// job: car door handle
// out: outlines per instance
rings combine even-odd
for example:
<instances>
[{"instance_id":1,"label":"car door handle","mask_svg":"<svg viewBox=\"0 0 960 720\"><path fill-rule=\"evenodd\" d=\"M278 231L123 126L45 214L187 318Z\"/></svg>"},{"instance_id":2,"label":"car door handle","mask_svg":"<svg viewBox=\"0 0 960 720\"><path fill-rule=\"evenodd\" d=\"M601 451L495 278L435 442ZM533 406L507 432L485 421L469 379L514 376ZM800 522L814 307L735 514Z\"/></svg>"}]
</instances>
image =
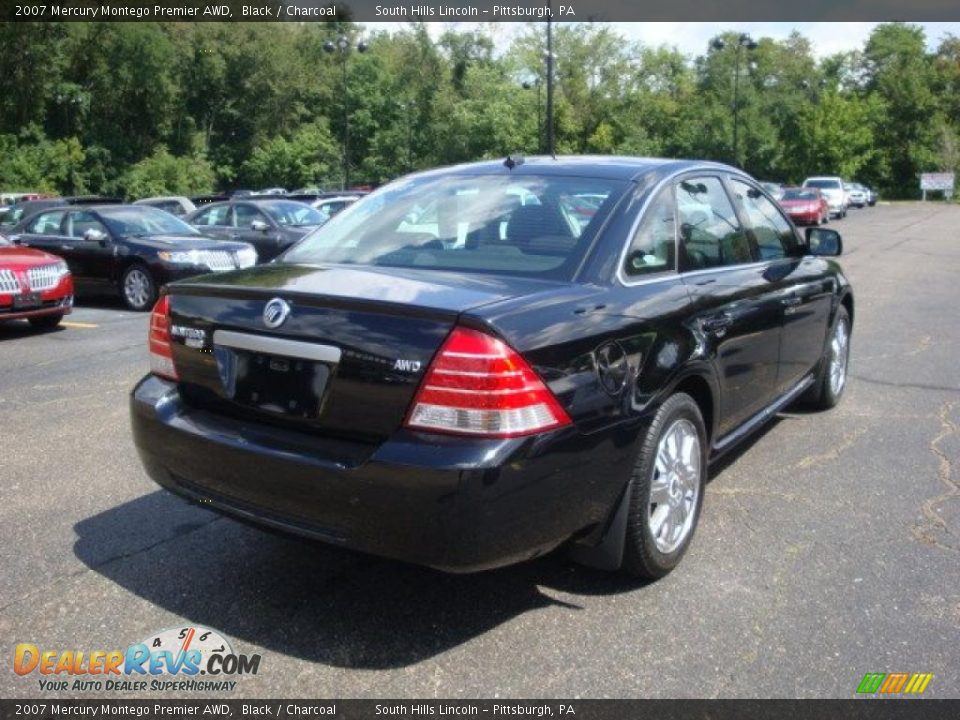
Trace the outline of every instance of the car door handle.
<instances>
[{"instance_id":1,"label":"car door handle","mask_svg":"<svg viewBox=\"0 0 960 720\"><path fill-rule=\"evenodd\" d=\"M701 327L705 332L717 334L723 334L733 323L733 318L731 314L727 313L707 318L701 321Z\"/></svg>"},{"instance_id":2,"label":"car door handle","mask_svg":"<svg viewBox=\"0 0 960 720\"><path fill-rule=\"evenodd\" d=\"M781 300L782 305L789 307L794 307L798 306L803 302L802 298L795 296L791 296Z\"/></svg>"}]
</instances>

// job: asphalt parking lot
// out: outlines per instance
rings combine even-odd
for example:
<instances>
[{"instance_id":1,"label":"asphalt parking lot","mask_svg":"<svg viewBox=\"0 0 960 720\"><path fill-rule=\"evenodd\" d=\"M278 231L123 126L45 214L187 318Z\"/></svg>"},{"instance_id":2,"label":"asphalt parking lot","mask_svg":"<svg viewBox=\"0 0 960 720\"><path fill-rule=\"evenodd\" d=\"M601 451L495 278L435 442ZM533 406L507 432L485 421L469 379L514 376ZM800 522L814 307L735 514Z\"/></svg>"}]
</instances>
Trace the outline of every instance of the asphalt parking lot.
<instances>
[{"instance_id":1,"label":"asphalt parking lot","mask_svg":"<svg viewBox=\"0 0 960 720\"><path fill-rule=\"evenodd\" d=\"M960 698L960 362L960 206L915 203L852 210L848 219L831 224L845 235L843 264L857 292L850 383L843 404L825 415L789 410L712 475L700 528L687 558L675 573L650 586L573 565L560 553L517 567L471 576L452 576L258 531L192 506L156 488L139 466L128 429L127 393L146 368L146 316L129 313L111 300L84 301L58 332L37 334L20 325L0 326L0 544L0 636L4 637L0 697L42 697L35 674L19 678L10 669L14 644L28 641L49 649L117 650L167 628L198 624L223 631L237 651L263 655L259 675L242 679L232 697L851 697L864 672L933 672L926 696Z\"/></svg>"}]
</instances>

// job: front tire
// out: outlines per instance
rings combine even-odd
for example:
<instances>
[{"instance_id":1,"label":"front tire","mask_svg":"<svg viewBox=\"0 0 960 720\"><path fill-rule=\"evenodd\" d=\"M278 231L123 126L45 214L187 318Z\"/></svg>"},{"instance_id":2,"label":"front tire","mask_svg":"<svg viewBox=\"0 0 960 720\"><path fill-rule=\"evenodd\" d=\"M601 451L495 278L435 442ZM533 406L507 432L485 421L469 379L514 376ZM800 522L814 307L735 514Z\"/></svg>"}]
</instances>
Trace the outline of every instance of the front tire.
<instances>
[{"instance_id":1,"label":"front tire","mask_svg":"<svg viewBox=\"0 0 960 720\"><path fill-rule=\"evenodd\" d=\"M848 310L842 305L838 310L836 318L825 347L820 369L815 383L803 398L806 404L817 410L826 410L835 407L842 397L847 384L847 373L849 365L850 337L851 325Z\"/></svg>"},{"instance_id":2,"label":"front tire","mask_svg":"<svg viewBox=\"0 0 960 720\"><path fill-rule=\"evenodd\" d=\"M696 528L702 506L707 468L707 437L704 422L699 407L689 395L679 393L668 398L659 409L645 436L631 482L624 555L622 569L629 574L649 580L663 577L677 566L688 549Z\"/></svg>"},{"instance_id":3,"label":"front tire","mask_svg":"<svg viewBox=\"0 0 960 720\"><path fill-rule=\"evenodd\" d=\"M57 314L40 316L38 317L29 318L29 322L32 327L39 330L51 330L58 327L64 316L63 312Z\"/></svg>"},{"instance_id":4,"label":"front tire","mask_svg":"<svg viewBox=\"0 0 960 720\"><path fill-rule=\"evenodd\" d=\"M139 312L150 310L156 301L158 293L157 285L148 268L140 264L133 264L126 269L122 275L120 287L121 297L129 309Z\"/></svg>"}]
</instances>

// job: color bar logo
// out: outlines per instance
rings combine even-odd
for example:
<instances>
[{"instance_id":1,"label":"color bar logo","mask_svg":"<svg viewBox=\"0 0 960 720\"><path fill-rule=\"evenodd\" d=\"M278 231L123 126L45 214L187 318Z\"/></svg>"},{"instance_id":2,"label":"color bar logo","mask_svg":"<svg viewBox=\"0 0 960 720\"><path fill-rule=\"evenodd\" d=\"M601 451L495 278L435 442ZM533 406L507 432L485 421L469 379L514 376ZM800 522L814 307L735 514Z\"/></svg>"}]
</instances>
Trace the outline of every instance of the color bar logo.
<instances>
[{"instance_id":1,"label":"color bar logo","mask_svg":"<svg viewBox=\"0 0 960 720\"><path fill-rule=\"evenodd\" d=\"M888 695L901 694L922 694L933 678L933 674L929 673L866 673L856 691L859 694L884 694Z\"/></svg>"}]
</instances>

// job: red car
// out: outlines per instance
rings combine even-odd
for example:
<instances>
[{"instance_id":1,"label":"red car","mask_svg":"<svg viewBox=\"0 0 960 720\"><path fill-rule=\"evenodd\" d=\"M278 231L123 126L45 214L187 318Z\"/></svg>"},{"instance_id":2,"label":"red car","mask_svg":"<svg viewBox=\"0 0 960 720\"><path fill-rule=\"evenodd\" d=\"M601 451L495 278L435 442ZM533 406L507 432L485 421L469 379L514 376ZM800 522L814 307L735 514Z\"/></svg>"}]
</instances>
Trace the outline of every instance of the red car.
<instances>
[{"instance_id":1,"label":"red car","mask_svg":"<svg viewBox=\"0 0 960 720\"><path fill-rule=\"evenodd\" d=\"M26 319L36 328L52 328L58 326L64 315L71 312L74 292L72 277L65 261L58 257L41 251L12 245L7 239L0 235L0 320Z\"/></svg>"},{"instance_id":2,"label":"red car","mask_svg":"<svg viewBox=\"0 0 960 720\"><path fill-rule=\"evenodd\" d=\"M800 224L818 225L827 223L830 216L828 201L818 188L794 188L785 188L783 196L780 200L780 204L795 223Z\"/></svg>"}]
</instances>

